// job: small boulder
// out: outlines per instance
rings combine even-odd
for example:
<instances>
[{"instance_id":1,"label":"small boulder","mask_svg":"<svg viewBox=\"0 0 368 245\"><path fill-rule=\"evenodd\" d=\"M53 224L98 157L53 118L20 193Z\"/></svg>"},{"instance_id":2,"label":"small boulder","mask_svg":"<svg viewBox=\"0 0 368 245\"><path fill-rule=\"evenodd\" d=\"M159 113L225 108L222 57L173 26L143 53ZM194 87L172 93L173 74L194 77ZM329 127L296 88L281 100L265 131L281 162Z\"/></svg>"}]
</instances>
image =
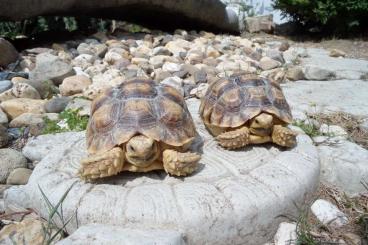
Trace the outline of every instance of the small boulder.
<instances>
[{"instance_id":1,"label":"small boulder","mask_svg":"<svg viewBox=\"0 0 368 245\"><path fill-rule=\"evenodd\" d=\"M6 67L10 64L18 60L19 55L17 51L13 45L5 39L4 38L0 38L0 67Z\"/></svg>"},{"instance_id":2,"label":"small boulder","mask_svg":"<svg viewBox=\"0 0 368 245\"><path fill-rule=\"evenodd\" d=\"M182 66L179 64L168 62L167 62L163 64L162 69L164 71L166 71L172 73L180 71Z\"/></svg>"},{"instance_id":3,"label":"small boulder","mask_svg":"<svg viewBox=\"0 0 368 245\"><path fill-rule=\"evenodd\" d=\"M262 70L270 70L278 67L282 64L281 63L275 60L268 57L264 57L260 60L259 65Z\"/></svg>"},{"instance_id":4,"label":"small boulder","mask_svg":"<svg viewBox=\"0 0 368 245\"><path fill-rule=\"evenodd\" d=\"M274 244L277 245L283 245L287 244L292 245L296 244L297 239L296 228L297 228L295 223L293 223L282 222L279 226L277 231L274 237Z\"/></svg>"},{"instance_id":5,"label":"small boulder","mask_svg":"<svg viewBox=\"0 0 368 245\"><path fill-rule=\"evenodd\" d=\"M4 81L0 81L0 93L2 93L12 88L13 87L13 83L11 81L7 80L2 80Z\"/></svg>"},{"instance_id":6,"label":"small boulder","mask_svg":"<svg viewBox=\"0 0 368 245\"><path fill-rule=\"evenodd\" d=\"M49 113L59 113L63 111L66 107L70 101L72 99L69 97L56 97L46 102L45 107L46 112Z\"/></svg>"},{"instance_id":7,"label":"small boulder","mask_svg":"<svg viewBox=\"0 0 368 245\"><path fill-rule=\"evenodd\" d=\"M165 79L161 82L161 83L172 87L176 89L183 97L184 95L183 84L183 80L181 78L177 77L169 77Z\"/></svg>"},{"instance_id":8,"label":"small boulder","mask_svg":"<svg viewBox=\"0 0 368 245\"><path fill-rule=\"evenodd\" d=\"M91 80L87 77L82 75L77 75L73 76L65 78L59 88L60 88L60 92L62 96L68 96L80 93L82 93L84 89L85 89L91 84Z\"/></svg>"},{"instance_id":9,"label":"small boulder","mask_svg":"<svg viewBox=\"0 0 368 245\"><path fill-rule=\"evenodd\" d=\"M10 137L7 131L7 128L3 126L0 123L0 148L5 147L8 143L10 139Z\"/></svg>"},{"instance_id":10,"label":"small boulder","mask_svg":"<svg viewBox=\"0 0 368 245\"><path fill-rule=\"evenodd\" d=\"M316 81L330 80L336 77L335 73L322 67L314 66L305 66L303 70L304 75L307 80L318 80Z\"/></svg>"},{"instance_id":11,"label":"small boulder","mask_svg":"<svg viewBox=\"0 0 368 245\"><path fill-rule=\"evenodd\" d=\"M245 19L246 25L246 30L251 33L262 32L270 33L273 32L275 25L273 21L273 16L272 14L270 15L260 16L250 17L246 17L246 21Z\"/></svg>"},{"instance_id":12,"label":"small boulder","mask_svg":"<svg viewBox=\"0 0 368 245\"><path fill-rule=\"evenodd\" d=\"M0 125L3 125L8 123L8 118L6 114L6 113L3 112L0 106Z\"/></svg>"},{"instance_id":13,"label":"small boulder","mask_svg":"<svg viewBox=\"0 0 368 245\"><path fill-rule=\"evenodd\" d=\"M24 113L15 118L9 123L9 127L14 128L18 128L35 125L43 124L44 122L44 118L46 117L51 120L55 121L59 119L58 114L56 113L35 114L33 114L35 113Z\"/></svg>"},{"instance_id":14,"label":"small boulder","mask_svg":"<svg viewBox=\"0 0 368 245\"><path fill-rule=\"evenodd\" d=\"M77 113L81 116L88 115L89 117L90 113L91 101L89 100L84 99L80 98L75 98L69 102L65 109L70 109L74 110L79 109L79 113Z\"/></svg>"},{"instance_id":15,"label":"small boulder","mask_svg":"<svg viewBox=\"0 0 368 245\"><path fill-rule=\"evenodd\" d=\"M35 69L30 72L30 79L33 80L42 80L40 81L51 79L55 84L59 84L67 77L75 75L75 71L73 69L72 65L65 62L57 56L47 53L42 53L36 56L36 65Z\"/></svg>"},{"instance_id":16,"label":"small boulder","mask_svg":"<svg viewBox=\"0 0 368 245\"><path fill-rule=\"evenodd\" d=\"M0 94L0 101L3 101L11 99L20 98L39 99L40 99L40 95L37 90L30 85L26 83L16 83L11 89Z\"/></svg>"},{"instance_id":17,"label":"small boulder","mask_svg":"<svg viewBox=\"0 0 368 245\"><path fill-rule=\"evenodd\" d=\"M303 70L301 67L297 66L293 67L292 67L288 69L287 68L286 74L286 78L292 81L296 81L305 79L304 75Z\"/></svg>"},{"instance_id":18,"label":"small boulder","mask_svg":"<svg viewBox=\"0 0 368 245\"><path fill-rule=\"evenodd\" d=\"M26 112L33 113L41 114L45 112L44 105L46 101L42 100L38 100L25 98L18 98L16 99L8 100L1 103L0 106L5 113L9 116L9 119L13 119L18 116Z\"/></svg>"},{"instance_id":19,"label":"small boulder","mask_svg":"<svg viewBox=\"0 0 368 245\"><path fill-rule=\"evenodd\" d=\"M332 49L329 54L330 57L345 57L346 55L347 54L343 51L338 49Z\"/></svg>"},{"instance_id":20,"label":"small boulder","mask_svg":"<svg viewBox=\"0 0 368 245\"><path fill-rule=\"evenodd\" d=\"M3 148L5 149L0 149L0 159L2 160L2 164L0 164L0 183L4 184L9 175L14 169L19 168L26 168L27 166L27 161L26 159L21 152L19 152L13 149L7 148Z\"/></svg>"},{"instance_id":21,"label":"small boulder","mask_svg":"<svg viewBox=\"0 0 368 245\"><path fill-rule=\"evenodd\" d=\"M16 168L18 169L14 169L9 175L7 179L6 184L11 185L23 185L27 184L28 180L32 173L32 170L25 168Z\"/></svg>"},{"instance_id":22,"label":"small boulder","mask_svg":"<svg viewBox=\"0 0 368 245\"><path fill-rule=\"evenodd\" d=\"M47 225L45 222L38 219L31 218L27 218L22 221L10 224L4 227L0 232L0 244L22 244L37 245L46 244L45 235L45 230L44 230ZM61 235L57 235L53 241L55 242L61 239ZM54 234L58 231L53 229L52 234Z\"/></svg>"},{"instance_id":23,"label":"small boulder","mask_svg":"<svg viewBox=\"0 0 368 245\"><path fill-rule=\"evenodd\" d=\"M347 224L348 223L348 219L344 213L339 210L336 206L331 203L327 201L322 199L319 199L315 201L311 207L311 209L313 213L321 223L330 226L337 228Z\"/></svg>"}]
</instances>

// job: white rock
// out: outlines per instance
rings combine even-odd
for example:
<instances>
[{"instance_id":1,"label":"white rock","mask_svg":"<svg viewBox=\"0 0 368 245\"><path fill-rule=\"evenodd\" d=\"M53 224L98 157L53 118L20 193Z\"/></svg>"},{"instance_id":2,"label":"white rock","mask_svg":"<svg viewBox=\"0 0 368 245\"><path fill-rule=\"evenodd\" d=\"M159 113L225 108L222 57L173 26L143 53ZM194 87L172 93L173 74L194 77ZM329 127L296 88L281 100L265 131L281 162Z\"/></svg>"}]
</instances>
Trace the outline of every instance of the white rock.
<instances>
[{"instance_id":1,"label":"white rock","mask_svg":"<svg viewBox=\"0 0 368 245\"><path fill-rule=\"evenodd\" d=\"M368 151L354 143L347 141L339 141L338 144L320 145L318 148L320 156L321 168L321 181L323 181L338 186L348 194L351 195L356 195L361 192L365 191L364 187L360 182L364 180L368 180Z\"/></svg>"},{"instance_id":2,"label":"white rock","mask_svg":"<svg viewBox=\"0 0 368 245\"><path fill-rule=\"evenodd\" d=\"M165 71L172 73L177 72L181 70L181 65L179 64L167 62L168 63L164 63L162 67L162 70Z\"/></svg>"},{"instance_id":3,"label":"white rock","mask_svg":"<svg viewBox=\"0 0 368 245\"><path fill-rule=\"evenodd\" d=\"M337 125L332 125L322 124L319 129L321 133L332 136L341 136L346 139L348 137L348 133L341 127Z\"/></svg>"},{"instance_id":4,"label":"white rock","mask_svg":"<svg viewBox=\"0 0 368 245\"><path fill-rule=\"evenodd\" d=\"M336 206L327 201L322 199L319 199L315 201L311 207L313 214L317 217L320 222L326 225L338 228L348 223L348 219L345 214L340 211Z\"/></svg>"},{"instance_id":5,"label":"white rock","mask_svg":"<svg viewBox=\"0 0 368 245\"><path fill-rule=\"evenodd\" d=\"M103 224L92 224L90 225L86 225L81 227L67 238L55 244L58 245L98 245L102 244L117 245L129 244L130 245L155 245L153 244L162 245L186 245L180 233L176 231L170 230L153 230L145 229L143 230L126 228L115 226Z\"/></svg>"},{"instance_id":6,"label":"white rock","mask_svg":"<svg viewBox=\"0 0 368 245\"><path fill-rule=\"evenodd\" d=\"M165 79L160 83L165 84L175 88L175 89L179 91L180 94L184 95L183 84L183 80L180 78L176 76L174 77L169 77Z\"/></svg>"},{"instance_id":7,"label":"white rock","mask_svg":"<svg viewBox=\"0 0 368 245\"><path fill-rule=\"evenodd\" d=\"M85 132L67 132L63 133L42 135L36 137L32 137L25 146L22 150L23 155L32 161L40 161L47 155L51 152L61 147L66 145L71 146L80 139L84 137Z\"/></svg>"},{"instance_id":8,"label":"white rock","mask_svg":"<svg viewBox=\"0 0 368 245\"><path fill-rule=\"evenodd\" d=\"M200 84L199 85L199 86L191 90L190 95L195 95L198 99L199 97L199 99L203 97L207 91L209 86L208 83L202 83Z\"/></svg>"},{"instance_id":9,"label":"white rock","mask_svg":"<svg viewBox=\"0 0 368 245\"><path fill-rule=\"evenodd\" d=\"M334 72L325 68L324 66L320 66L311 65L303 67L303 71L304 75L307 80L334 80L336 76Z\"/></svg>"},{"instance_id":10,"label":"white rock","mask_svg":"<svg viewBox=\"0 0 368 245\"><path fill-rule=\"evenodd\" d=\"M276 234L275 235L274 240L274 244L277 245L295 245L296 243L297 238L296 229L296 224L294 223L281 222L280 224Z\"/></svg>"},{"instance_id":11,"label":"white rock","mask_svg":"<svg viewBox=\"0 0 368 245\"><path fill-rule=\"evenodd\" d=\"M199 169L192 175L182 178L178 178L166 175L162 170L146 173L122 173L114 177L103 180L99 183L86 183L77 177L80 162L87 154L83 133L78 133L80 137L77 141L71 137L54 138L50 135L48 141L40 139L33 143L33 153L53 148L38 164L26 186L9 188L5 193L5 202L7 209L11 206L22 206L32 208L43 217L47 217L48 213L38 187L40 185L52 203L56 203L71 184L76 182L63 203L63 210L66 218L78 210L78 214L66 228L71 233L83 225L95 223L128 227L132 229L172 229L182 232L187 244L245 244L250 241L254 244L262 244L271 239L279 224L279 216L287 212L296 213L298 206L305 202L305 197L315 192L319 178L319 167L318 154L309 137L302 135L297 136L298 145L294 148L282 152L276 147L252 146L245 150L229 151L218 147L216 141L207 131L198 113L199 99L188 99L187 104L200 136L192 147L197 150L203 143L203 153Z\"/></svg>"}]
</instances>

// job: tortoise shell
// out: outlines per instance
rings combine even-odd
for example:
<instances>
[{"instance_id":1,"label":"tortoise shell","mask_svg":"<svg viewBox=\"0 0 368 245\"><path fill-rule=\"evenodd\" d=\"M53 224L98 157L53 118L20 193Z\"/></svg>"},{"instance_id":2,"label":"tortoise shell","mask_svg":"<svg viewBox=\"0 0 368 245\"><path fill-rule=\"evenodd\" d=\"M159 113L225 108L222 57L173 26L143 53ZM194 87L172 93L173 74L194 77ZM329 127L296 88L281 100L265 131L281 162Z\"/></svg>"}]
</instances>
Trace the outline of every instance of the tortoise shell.
<instances>
[{"instance_id":1,"label":"tortoise shell","mask_svg":"<svg viewBox=\"0 0 368 245\"><path fill-rule=\"evenodd\" d=\"M205 95L202 99L200 109L200 113L202 118L206 124L221 127L239 127L262 112L266 112L274 116L285 123L292 123L292 117L290 108L278 83L274 81L258 77L252 77L238 76L225 79L220 79L210 85Z\"/></svg>"},{"instance_id":2,"label":"tortoise shell","mask_svg":"<svg viewBox=\"0 0 368 245\"><path fill-rule=\"evenodd\" d=\"M93 101L91 107L91 116L87 128L87 142L88 152L92 154L107 151L118 145L124 144L134 135L141 134L172 146L182 146L192 140L196 134L194 123L183 98L176 89L166 85L158 84L155 81L142 79L135 79L123 83L120 85L107 90Z\"/></svg>"}]
</instances>

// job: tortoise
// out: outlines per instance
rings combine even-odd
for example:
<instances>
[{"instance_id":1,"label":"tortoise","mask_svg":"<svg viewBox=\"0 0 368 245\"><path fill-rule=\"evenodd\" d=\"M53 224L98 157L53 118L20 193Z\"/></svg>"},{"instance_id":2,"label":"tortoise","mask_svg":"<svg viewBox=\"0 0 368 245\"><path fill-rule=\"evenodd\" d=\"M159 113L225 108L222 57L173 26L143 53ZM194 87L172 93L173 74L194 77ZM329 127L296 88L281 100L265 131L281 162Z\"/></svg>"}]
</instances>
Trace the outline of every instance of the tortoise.
<instances>
[{"instance_id":1,"label":"tortoise","mask_svg":"<svg viewBox=\"0 0 368 245\"><path fill-rule=\"evenodd\" d=\"M219 79L211 84L201 102L200 109L200 115L206 127L212 135L216 136L216 139L222 147L232 149L240 148L249 144L260 144L268 142L272 142L283 147L293 147L296 143L296 133L285 126L293 121L290 108L278 83L274 81L256 76L244 75Z\"/></svg>"},{"instance_id":2,"label":"tortoise","mask_svg":"<svg viewBox=\"0 0 368 245\"><path fill-rule=\"evenodd\" d=\"M86 180L90 180L115 175L122 171L143 172L160 169L164 169L167 173L177 176L184 176L194 172L201 155L189 151L188 149L197 135L194 123L183 98L176 89L170 86L159 84L151 80L137 78L125 82L116 87L110 88L93 100L91 107L91 117L88 123L86 134L89 157L81 160L80 176Z\"/></svg>"}]
</instances>

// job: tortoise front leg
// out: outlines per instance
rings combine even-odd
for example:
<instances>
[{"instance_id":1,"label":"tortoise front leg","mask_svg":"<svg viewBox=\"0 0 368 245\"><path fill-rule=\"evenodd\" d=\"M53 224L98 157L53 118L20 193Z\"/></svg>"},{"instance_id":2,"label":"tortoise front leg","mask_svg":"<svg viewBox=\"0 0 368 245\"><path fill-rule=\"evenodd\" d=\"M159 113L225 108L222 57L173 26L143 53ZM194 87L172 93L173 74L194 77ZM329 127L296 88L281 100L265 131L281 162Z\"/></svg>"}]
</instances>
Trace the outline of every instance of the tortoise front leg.
<instances>
[{"instance_id":1,"label":"tortoise front leg","mask_svg":"<svg viewBox=\"0 0 368 245\"><path fill-rule=\"evenodd\" d=\"M297 133L286 127L279 125L275 125L273 128L272 137L272 141L277 144L281 146L288 147L292 147L296 145L296 137Z\"/></svg>"},{"instance_id":2,"label":"tortoise front leg","mask_svg":"<svg viewBox=\"0 0 368 245\"><path fill-rule=\"evenodd\" d=\"M181 153L174 150L173 150L168 149L163 151L163 165L166 172L172 175L179 176L185 176L195 171L199 160L201 158L199 154L190 152Z\"/></svg>"},{"instance_id":3,"label":"tortoise front leg","mask_svg":"<svg viewBox=\"0 0 368 245\"><path fill-rule=\"evenodd\" d=\"M250 133L248 128L246 127L242 127L240 128L235 130L224 132L220 134L216 137L216 139L219 143L219 144L225 148L234 149L243 147L250 143Z\"/></svg>"},{"instance_id":4,"label":"tortoise front leg","mask_svg":"<svg viewBox=\"0 0 368 245\"><path fill-rule=\"evenodd\" d=\"M79 170L79 173L82 179L87 180L91 180L104 177L115 175L122 171L124 163L124 151L120 147L116 147L108 151L100 154L92 155L85 159L81 159L81 166Z\"/></svg>"}]
</instances>

